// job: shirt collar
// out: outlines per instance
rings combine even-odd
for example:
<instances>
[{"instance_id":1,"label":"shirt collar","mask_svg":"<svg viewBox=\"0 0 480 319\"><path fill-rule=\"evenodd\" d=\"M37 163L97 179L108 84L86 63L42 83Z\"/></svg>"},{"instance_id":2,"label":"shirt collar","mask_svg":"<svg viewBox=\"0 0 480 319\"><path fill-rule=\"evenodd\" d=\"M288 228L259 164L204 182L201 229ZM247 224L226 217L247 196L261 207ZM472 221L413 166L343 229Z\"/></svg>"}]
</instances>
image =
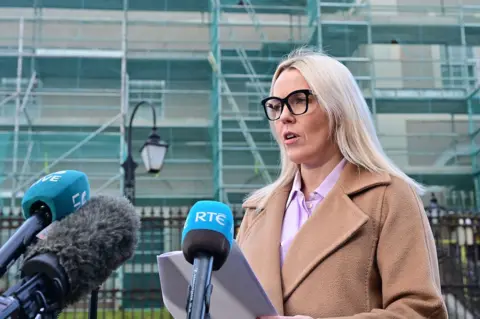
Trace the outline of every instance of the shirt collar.
<instances>
[{"instance_id":1,"label":"shirt collar","mask_svg":"<svg viewBox=\"0 0 480 319\"><path fill-rule=\"evenodd\" d=\"M343 169L346 163L346 159L342 159L329 174L324 180L313 192L319 195L323 198L325 198L329 192L334 186L338 180ZM301 191L301 176L298 170L295 175L291 190L288 197L286 207L288 207L296 194Z\"/></svg>"}]
</instances>

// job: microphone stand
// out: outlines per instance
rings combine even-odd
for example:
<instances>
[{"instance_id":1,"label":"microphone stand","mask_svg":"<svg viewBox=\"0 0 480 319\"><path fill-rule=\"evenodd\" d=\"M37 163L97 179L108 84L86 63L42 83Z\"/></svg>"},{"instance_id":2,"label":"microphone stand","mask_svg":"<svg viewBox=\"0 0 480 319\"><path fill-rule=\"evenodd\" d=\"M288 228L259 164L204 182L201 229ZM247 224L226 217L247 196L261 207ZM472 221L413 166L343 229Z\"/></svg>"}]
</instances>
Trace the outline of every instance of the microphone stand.
<instances>
[{"instance_id":1,"label":"microphone stand","mask_svg":"<svg viewBox=\"0 0 480 319\"><path fill-rule=\"evenodd\" d=\"M65 291L60 280L56 281L51 285L52 280L48 279L42 274L37 274L32 277L24 278L18 283L3 293L0 297L0 319L23 318L48 319L57 319L63 306L63 300L60 298L52 298L52 296L62 296ZM51 286L53 287L51 294L45 294L45 288Z\"/></svg>"},{"instance_id":2,"label":"microphone stand","mask_svg":"<svg viewBox=\"0 0 480 319\"><path fill-rule=\"evenodd\" d=\"M98 294L100 287L98 287L91 292L91 293L89 305L89 314L88 318L91 319L97 319L98 298Z\"/></svg>"},{"instance_id":3,"label":"microphone stand","mask_svg":"<svg viewBox=\"0 0 480 319\"><path fill-rule=\"evenodd\" d=\"M208 256L204 254L199 254L194 260L192 278L188 290L188 294L186 307L187 313L187 319L210 319L209 306L210 308L210 299L213 287L211 283L211 278L213 263L213 256Z\"/></svg>"}]
</instances>

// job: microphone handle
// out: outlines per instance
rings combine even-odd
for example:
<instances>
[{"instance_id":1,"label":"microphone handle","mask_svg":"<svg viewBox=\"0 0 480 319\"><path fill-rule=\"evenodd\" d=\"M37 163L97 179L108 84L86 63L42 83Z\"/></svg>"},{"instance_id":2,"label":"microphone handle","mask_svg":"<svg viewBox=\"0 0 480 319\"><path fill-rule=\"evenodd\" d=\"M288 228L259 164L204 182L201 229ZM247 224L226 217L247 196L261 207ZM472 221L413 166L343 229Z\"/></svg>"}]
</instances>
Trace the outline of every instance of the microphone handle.
<instances>
[{"instance_id":1,"label":"microphone handle","mask_svg":"<svg viewBox=\"0 0 480 319\"><path fill-rule=\"evenodd\" d=\"M0 277L2 277L7 271L10 266L25 252L28 245L33 241L35 236L46 226L45 216L39 213L34 214L23 223L8 240L0 249Z\"/></svg>"},{"instance_id":2,"label":"microphone handle","mask_svg":"<svg viewBox=\"0 0 480 319\"><path fill-rule=\"evenodd\" d=\"M187 319L208 319L210 318L209 314L210 298L212 291L211 278L213 263L213 256L200 253L194 260L193 265L193 270L191 282L189 288L187 304Z\"/></svg>"}]
</instances>

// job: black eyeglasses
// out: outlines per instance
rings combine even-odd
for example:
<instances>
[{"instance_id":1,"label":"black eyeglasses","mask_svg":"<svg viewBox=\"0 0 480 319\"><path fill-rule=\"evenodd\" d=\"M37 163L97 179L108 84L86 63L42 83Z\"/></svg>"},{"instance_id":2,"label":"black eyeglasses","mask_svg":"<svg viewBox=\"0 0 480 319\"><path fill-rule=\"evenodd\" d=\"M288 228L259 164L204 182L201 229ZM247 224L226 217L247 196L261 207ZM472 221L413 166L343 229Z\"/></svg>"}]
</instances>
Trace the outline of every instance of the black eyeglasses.
<instances>
[{"instance_id":1,"label":"black eyeglasses","mask_svg":"<svg viewBox=\"0 0 480 319\"><path fill-rule=\"evenodd\" d=\"M292 114L297 115L305 114L308 110L309 100L309 96L313 94L311 90L307 89L302 89L300 90L296 90L292 92L287 96L283 99L275 96L268 97L262 100L261 103L264 108L265 113L267 117L270 121L274 121L279 119L283 111L285 105Z\"/></svg>"}]
</instances>

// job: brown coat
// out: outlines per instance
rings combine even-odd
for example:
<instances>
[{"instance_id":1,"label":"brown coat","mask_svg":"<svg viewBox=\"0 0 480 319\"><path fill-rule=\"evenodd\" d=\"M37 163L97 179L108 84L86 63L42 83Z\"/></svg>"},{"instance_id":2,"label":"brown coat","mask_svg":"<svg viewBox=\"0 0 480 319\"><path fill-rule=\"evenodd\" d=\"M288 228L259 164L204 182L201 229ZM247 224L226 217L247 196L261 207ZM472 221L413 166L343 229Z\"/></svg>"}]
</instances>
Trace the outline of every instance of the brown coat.
<instances>
[{"instance_id":1,"label":"brown coat","mask_svg":"<svg viewBox=\"0 0 480 319\"><path fill-rule=\"evenodd\" d=\"M380 318L403 318L407 319L424 318L448 318L440 287L439 271L435 243L423 206L411 187L402 180L387 174L374 174L359 169L349 162L345 167L339 180L329 194L317 207L311 216L298 232L288 251L282 269L280 265L280 236L286 201L290 190L290 186L277 191L264 210L257 212L255 205L247 202L243 205L246 210L237 238L237 242L279 314L287 316L302 315L318 318L334 318L348 316L355 319Z\"/></svg>"}]
</instances>

